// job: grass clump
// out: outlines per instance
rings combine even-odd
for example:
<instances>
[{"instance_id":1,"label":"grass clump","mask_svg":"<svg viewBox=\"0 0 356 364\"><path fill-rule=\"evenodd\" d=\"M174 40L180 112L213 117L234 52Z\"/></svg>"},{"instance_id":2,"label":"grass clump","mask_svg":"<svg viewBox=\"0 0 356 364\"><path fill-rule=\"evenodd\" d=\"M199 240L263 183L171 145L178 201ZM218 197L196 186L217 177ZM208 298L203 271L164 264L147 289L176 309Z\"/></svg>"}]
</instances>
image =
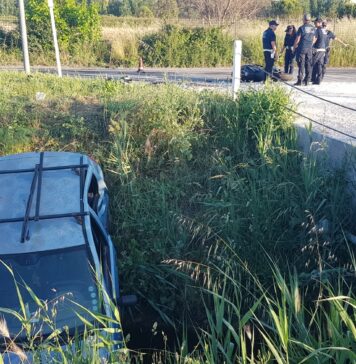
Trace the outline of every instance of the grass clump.
<instances>
[{"instance_id":1,"label":"grass clump","mask_svg":"<svg viewBox=\"0 0 356 364\"><path fill-rule=\"evenodd\" d=\"M221 66L230 64L232 57L232 39L219 28L182 28L172 25L166 25L159 33L147 36L143 39L140 50L140 53L148 65L167 67L184 67Z\"/></svg>"},{"instance_id":2,"label":"grass clump","mask_svg":"<svg viewBox=\"0 0 356 364\"><path fill-rule=\"evenodd\" d=\"M319 153L319 159L298 152L292 116L286 108L293 107L285 90L275 85L269 85L257 92L250 90L241 93L237 102L224 95L205 91L199 93L168 84L161 85L131 84L102 80L82 80L39 75L29 78L23 75L1 74L0 78L1 134L0 152L6 154L31 150L64 150L88 153L102 165L110 191L111 235L118 248L121 279L124 290L137 293L142 299L139 308L133 311L137 325L150 339L154 322L166 332L168 326L182 329L181 322L185 326L179 339L181 349L158 352L162 362L234 362L291 362L327 362L328 358L352 359L350 343L355 334L350 321L354 314L352 286L354 279L353 247L348 248L346 232L354 233L350 216L350 200L345 190L346 180L342 171L332 172L323 165L323 149ZM177 337L164 333L161 346ZM36 92L45 92L45 100L36 100ZM307 330L306 341L302 341L302 330ZM131 339L133 344L138 334L132 331Z\"/></svg>"}]
</instances>

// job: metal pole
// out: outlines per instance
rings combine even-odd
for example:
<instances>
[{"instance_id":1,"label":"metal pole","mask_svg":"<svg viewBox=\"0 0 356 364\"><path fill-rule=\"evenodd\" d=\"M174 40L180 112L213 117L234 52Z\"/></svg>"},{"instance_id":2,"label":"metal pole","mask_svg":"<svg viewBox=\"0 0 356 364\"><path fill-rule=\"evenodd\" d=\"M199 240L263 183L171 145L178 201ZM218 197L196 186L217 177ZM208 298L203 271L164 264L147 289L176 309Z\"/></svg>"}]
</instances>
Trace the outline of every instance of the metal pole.
<instances>
[{"instance_id":1,"label":"metal pole","mask_svg":"<svg viewBox=\"0 0 356 364\"><path fill-rule=\"evenodd\" d=\"M59 78L60 77L62 77L62 69L61 65L59 48L58 43L56 27L55 23L54 10L54 5L53 0L48 0L48 4L50 12L51 24L55 51L57 70Z\"/></svg>"},{"instance_id":2,"label":"metal pole","mask_svg":"<svg viewBox=\"0 0 356 364\"><path fill-rule=\"evenodd\" d=\"M22 45L23 57L24 69L26 73L26 74L30 74L30 66L29 55L27 37L27 32L25 14L24 0L19 0L18 5L19 3L20 24L21 31Z\"/></svg>"},{"instance_id":3,"label":"metal pole","mask_svg":"<svg viewBox=\"0 0 356 364\"><path fill-rule=\"evenodd\" d=\"M233 71L232 86L233 98L235 101L237 97L237 93L240 87L241 69L242 44L242 40L235 40L234 43L234 50L233 55L234 53L233 64Z\"/></svg>"}]
</instances>

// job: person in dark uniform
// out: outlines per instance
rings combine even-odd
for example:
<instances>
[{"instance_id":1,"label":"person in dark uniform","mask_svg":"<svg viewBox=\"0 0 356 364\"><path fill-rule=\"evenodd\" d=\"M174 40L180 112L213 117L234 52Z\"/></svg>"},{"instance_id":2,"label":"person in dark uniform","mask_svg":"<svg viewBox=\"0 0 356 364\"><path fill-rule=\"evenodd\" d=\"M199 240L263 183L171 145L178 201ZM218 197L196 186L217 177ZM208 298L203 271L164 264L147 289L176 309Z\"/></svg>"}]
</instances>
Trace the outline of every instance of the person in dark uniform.
<instances>
[{"instance_id":1,"label":"person in dark uniform","mask_svg":"<svg viewBox=\"0 0 356 364\"><path fill-rule=\"evenodd\" d=\"M316 29L315 34L316 40L313 47L313 65L312 80L313 84L320 84L322 80L322 71L324 63L326 50L327 38L327 30L322 27L322 19L318 18L314 22Z\"/></svg>"},{"instance_id":2,"label":"person in dark uniform","mask_svg":"<svg viewBox=\"0 0 356 364\"><path fill-rule=\"evenodd\" d=\"M304 25L298 29L296 39L294 43L294 49L296 54L296 58L298 66L298 79L295 85L300 86L303 80L304 85L308 85L311 78L313 57L312 52L313 45L315 41L315 28L311 23L311 19L309 15L304 15L303 19Z\"/></svg>"},{"instance_id":3,"label":"person in dark uniform","mask_svg":"<svg viewBox=\"0 0 356 364\"><path fill-rule=\"evenodd\" d=\"M294 48L294 44L296 37L296 29L294 25L288 25L285 31L286 33L284 41L284 45L281 51L281 55L285 49L284 72L287 74L293 74L294 68L294 61L295 57Z\"/></svg>"},{"instance_id":4,"label":"person in dark uniform","mask_svg":"<svg viewBox=\"0 0 356 364\"><path fill-rule=\"evenodd\" d=\"M333 32L327 29L327 21L325 20L323 20L322 25L323 29L325 29L327 33L327 36L326 49L323 67L322 72L322 78L324 78L326 71L326 67L329 63L330 57L330 52L331 50L330 45L333 40L337 41L343 45L343 46L348 47L348 44L347 44L337 37L336 36Z\"/></svg>"},{"instance_id":5,"label":"person in dark uniform","mask_svg":"<svg viewBox=\"0 0 356 364\"><path fill-rule=\"evenodd\" d=\"M265 62L266 80L269 74L270 77L273 73L273 69L274 63L278 56L277 54L277 50L276 37L275 32L279 24L274 20L273 20L269 22L269 27L268 29L264 31L262 39L264 55Z\"/></svg>"}]
</instances>

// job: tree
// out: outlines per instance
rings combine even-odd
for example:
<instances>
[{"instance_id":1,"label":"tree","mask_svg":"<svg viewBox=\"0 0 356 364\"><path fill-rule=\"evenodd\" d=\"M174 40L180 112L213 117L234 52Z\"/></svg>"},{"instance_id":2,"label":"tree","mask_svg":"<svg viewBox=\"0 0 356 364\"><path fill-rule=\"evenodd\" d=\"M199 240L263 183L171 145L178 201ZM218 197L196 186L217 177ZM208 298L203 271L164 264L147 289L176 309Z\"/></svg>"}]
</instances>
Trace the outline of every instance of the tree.
<instances>
[{"instance_id":1,"label":"tree","mask_svg":"<svg viewBox=\"0 0 356 364\"><path fill-rule=\"evenodd\" d=\"M94 3L87 5L86 0L79 3L75 0L55 0L55 5L54 9L59 42L61 46L70 50L74 48L77 44L88 42L94 43L100 39L100 20L97 8ZM28 27L28 32L30 40L29 44L33 48L39 47L43 49L48 49L52 47L52 36L49 11L47 0L27 0L26 5L26 16Z\"/></svg>"},{"instance_id":2,"label":"tree","mask_svg":"<svg viewBox=\"0 0 356 364\"><path fill-rule=\"evenodd\" d=\"M179 14L179 9L176 0L156 0L155 4L154 5L154 12L157 17L162 18L174 18L178 16Z\"/></svg>"},{"instance_id":3,"label":"tree","mask_svg":"<svg viewBox=\"0 0 356 364\"><path fill-rule=\"evenodd\" d=\"M119 1L115 0L111 2L113 2L117 3L118 14L114 14L114 15L125 16L145 16L146 13L148 15L154 13L154 0L121 0Z\"/></svg>"},{"instance_id":4,"label":"tree","mask_svg":"<svg viewBox=\"0 0 356 364\"><path fill-rule=\"evenodd\" d=\"M350 0L310 0L310 11L313 16L325 16L334 18L338 17L341 18L347 14L348 4L352 4Z\"/></svg>"},{"instance_id":5,"label":"tree","mask_svg":"<svg viewBox=\"0 0 356 364\"><path fill-rule=\"evenodd\" d=\"M265 7L270 2L266 0L191 0L191 6L196 12L199 17L206 20L210 25L213 21L217 21L219 25L229 22L234 21L238 17L244 17L246 18L254 16Z\"/></svg>"},{"instance_id":6,"label":"tree","mask_svg":"<svg viewBox=\"0 0 356 364\"><path fill-rule=\"evenodd\" d=\"M309 6L310 5L305 2L298 0L275 0L272 4L272 10L274 15L279 16L298 17L305 13L309 11Z\"/></svg>"},{"instance_id":7,"label":"tree","mask_svg":"<svg viewBox=\"0 0 356 364\"><path fill-rule=\"evenodd\" d=\"M90 5L94 4L96 5L98 10L100 14L107 14L108 12L110 1L111 0L87 0L87 4Z\"/></svg>"}]
</instances>

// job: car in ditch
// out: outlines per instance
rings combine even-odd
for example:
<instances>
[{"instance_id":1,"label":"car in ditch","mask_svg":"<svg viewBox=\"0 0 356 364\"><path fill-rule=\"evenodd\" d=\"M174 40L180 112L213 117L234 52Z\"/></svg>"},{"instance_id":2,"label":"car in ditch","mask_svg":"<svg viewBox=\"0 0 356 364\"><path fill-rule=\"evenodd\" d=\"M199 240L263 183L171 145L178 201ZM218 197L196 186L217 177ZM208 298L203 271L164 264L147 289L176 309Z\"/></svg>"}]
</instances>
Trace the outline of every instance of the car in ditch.
<instances>
[{"instance_id":1,"label":"car in ditch","mask_svg":"<svg viewBox=\"0 0 356 364\"><path fill-rule=\"evenodd\" d=\"M15 363L14 354L9 351L5 343L10 341L20 345L28 340L29 332L24 326L24 320L31 326L30 330L43 340L53 333L54 328L65 331L67 335L76 335L84 331L87 324L94 324L96 312L109 318L114 316L113 303L135 303L135 296L120 297L116 251L108 231L108 193L101 168L96 162L84 154L64 152L35 152L0 157L0 314L1 324L6 326L7 335L0 331L0 348L4 362ZM109 325L117 329L111 331L118 348L123 345L123 338L117 322L113 319ZM51 312L56 314L46 321L40 314L40 301Z\"/></svg>"}]
</instances>

